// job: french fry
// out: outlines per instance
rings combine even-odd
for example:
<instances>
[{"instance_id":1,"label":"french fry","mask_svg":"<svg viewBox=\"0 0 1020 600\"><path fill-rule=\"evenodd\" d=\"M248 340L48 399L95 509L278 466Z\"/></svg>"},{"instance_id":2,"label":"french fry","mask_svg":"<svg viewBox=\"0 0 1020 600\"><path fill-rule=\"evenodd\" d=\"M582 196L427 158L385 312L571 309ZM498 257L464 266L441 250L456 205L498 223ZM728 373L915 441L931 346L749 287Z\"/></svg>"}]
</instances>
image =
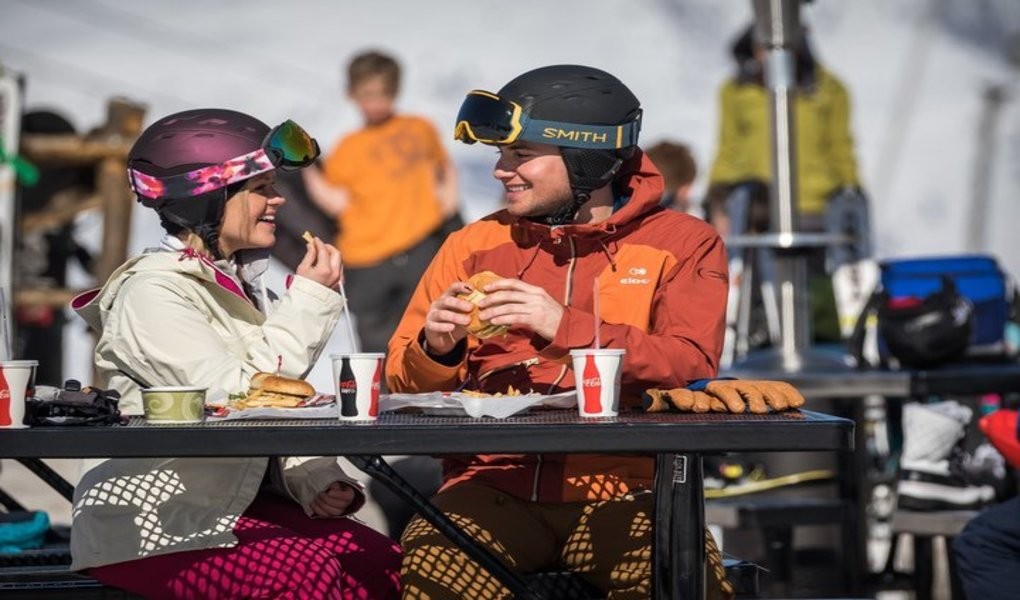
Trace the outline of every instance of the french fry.
<instances>
[{"instance_id":1,"label":"french fry","mask_svg":"<svg viewBox=\"0 0 1020 600\"><path fill-rule=\"evenodd\" d=\"M302 235L302 237L306 242L311 243L313 242L314 238L314 237L310 232L306 230Z\"/></svg>"}]
</instances>

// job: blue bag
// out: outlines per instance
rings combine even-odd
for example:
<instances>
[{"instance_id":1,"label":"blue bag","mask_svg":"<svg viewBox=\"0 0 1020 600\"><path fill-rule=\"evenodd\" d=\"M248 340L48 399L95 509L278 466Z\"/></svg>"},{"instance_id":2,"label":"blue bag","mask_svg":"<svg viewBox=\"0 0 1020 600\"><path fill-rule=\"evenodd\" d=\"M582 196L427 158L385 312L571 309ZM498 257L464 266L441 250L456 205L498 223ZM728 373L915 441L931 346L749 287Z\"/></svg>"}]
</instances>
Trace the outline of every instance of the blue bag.
<instances>
[{"instance_id":1,"label":"blue bag","mask_svg":"<svg viewBox=\"0 0 1020 600\"><path fill-rule=\"evenodd\" d=\"M881 337L883 310L887 316L895 311L894 306L908 304L911 299L918 305L918 314L913 316L921 321L931 317L922 315L923 309L934 302L937 297L950 294L961 297L971 305L968 339L959 357L1002 359L1010 355L1011 348L1006 339L1007 321L1015 317L1012 313L1016 292L993 256L976 254L906 259L891 259L880 263L880 282L861 314L848 342L850 353L855 359L859 368L889 366L889 358L893 355L889 342ZM877 361L865 359L865 340L868 328L868 318L878 316ZM941 357L930 362L944 362L952 357ZM928 343L918 337L917 343Z\"/></svg>"},{"instance_id":2,"label":"blue bag","mask_svg":"<svg viewBox=\"0 0 1020 600\"><path fill-rule=\"evenodd\" d=\"M886 296L893 299L906 297L925 298L940 291L943 286L943 276L950 277L957 291L973 305L974 322L967 351L970 356L1003 354L1005 329L1010 309L1010 291L1005 276L993 256L976 254L909 259L888 260L881 263L881 285Z\"/></svg>"}]
</instances>

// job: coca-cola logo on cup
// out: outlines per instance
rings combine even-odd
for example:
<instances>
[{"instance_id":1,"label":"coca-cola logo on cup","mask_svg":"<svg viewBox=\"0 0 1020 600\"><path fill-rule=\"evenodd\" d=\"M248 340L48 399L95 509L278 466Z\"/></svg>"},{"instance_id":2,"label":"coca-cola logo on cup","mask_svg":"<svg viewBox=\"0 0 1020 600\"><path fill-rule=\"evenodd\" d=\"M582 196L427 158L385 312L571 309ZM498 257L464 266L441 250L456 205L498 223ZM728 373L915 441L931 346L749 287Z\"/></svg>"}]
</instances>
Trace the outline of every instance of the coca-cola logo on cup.
<instances>
[{"instance_id":1,"label":"coca-cola logo on cup","mask_svg":"<svg viewBox=\"0 0 1020 600\"><path fill-rule=\"evenodd\" d=\"M597 414L602 412L601 399L601 392L602 390L601 379L595 360L594 356L589 354L586 358L581 380L584 402L584 413L591 414Z\"/></svg>"},{"instance_id":2,"label":"coca-cola logo on cup","mask_svg":"<svg viewBox=\"0 0 1020 600\"><path fill-rule=\"evenodd\" d=\"M348 358L343 358L341 371L338 383L340 398L341 410L340 415L346 417L358 417L358 411L356 402L357 390L358 385Z\"/></svg>"},{"instance_id":3,"label":"coca-cola logo on cup","mask_svg":"<svg viewBox=\"0 0 1020 600\"><path fill-rule=\"evenodd\" d=\"M374 372L371 387L371 394L370 403L368 411L369 416L374 417L378 416L378 403L381 390L382 364L382 359L376 362L376 368Z\"/></svg>"}]
</instances>

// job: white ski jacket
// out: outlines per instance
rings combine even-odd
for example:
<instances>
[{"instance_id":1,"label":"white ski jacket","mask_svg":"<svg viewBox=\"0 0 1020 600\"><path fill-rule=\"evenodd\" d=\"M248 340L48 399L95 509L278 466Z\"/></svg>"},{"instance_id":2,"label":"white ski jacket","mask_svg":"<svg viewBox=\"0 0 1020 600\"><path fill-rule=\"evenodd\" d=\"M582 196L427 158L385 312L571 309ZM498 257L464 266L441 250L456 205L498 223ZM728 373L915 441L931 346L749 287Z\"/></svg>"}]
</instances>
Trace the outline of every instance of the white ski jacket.
<instances>
[{"instance_id":1,"label":"white ski jacket","mask_svg":"<svg viewBox=\"0 0 1020 600\"><path fill-rule=\"evenodd\" d=\"M210 400L247 389L251 376L258 371L274 371L280 358L282 375L301 378L311 369L335 327L343 305L339 293L298 275L268 317L247 298L231 262L211 261L185 249L175 238L164 238L163 248L128 261L111 276L103 288L80 295L71 305L100 335L94 354L99 377L123 396L119 407L126 416L142 414L140 384L152 386L193 385L207 387ZM258 493L269 464L268 458L205 458L102 459L86 461L83 476L74 493L71 542L72 568L77 570L176 552L236 545L233 526ZM334 457L278 458L278 468L270 469L273 487L297 501L310 516L310 502L334 481L342 481L360 490L351 513L365 502L358 483L345 474ZM253 286L265 307L271 300L255 280ZM158 432L154 432L152 444L160 444Z\"/></svg>"}]
</instances>

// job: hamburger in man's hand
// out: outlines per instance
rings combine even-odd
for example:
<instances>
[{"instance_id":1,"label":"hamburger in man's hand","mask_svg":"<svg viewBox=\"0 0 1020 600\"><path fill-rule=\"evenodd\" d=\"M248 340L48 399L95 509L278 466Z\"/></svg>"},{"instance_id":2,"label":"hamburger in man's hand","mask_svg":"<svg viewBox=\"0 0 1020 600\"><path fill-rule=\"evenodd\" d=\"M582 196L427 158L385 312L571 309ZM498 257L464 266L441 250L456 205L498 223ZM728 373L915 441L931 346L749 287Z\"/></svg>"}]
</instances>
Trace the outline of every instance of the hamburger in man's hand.
<instances>
[{"instance_id":1,"label":"hamburger in man's hand","mask_svg":"<svg viewBox=\"0 0 1020 600\"><path fill-rule=\"evenodd\" d=\"M480 339L485 339L508 332L509 326L505 325L496 325L486 321L482 321L479 317L478 303L488 295L482 290L484 286L504 278L490 271L482 271L471 276L466 283L472 287L472 292L468 294L461 294L457 296L475 305L471 314L471 322L466 328L469 333Z\"/></svg>"},{"instance_id":2,"label":"hamburger in man's hand","mask_svg":"<svg viewBox=\"0 0 1020 600\"><path fill-rule=\"evenodd\" d=\"M299 407L303 402L315 395L315 389L304 380L287 378L270 373L258 372L252 378L248 395L235 404L239 408L271 407L286 408Z\"/></svg>"}]
</instances>

